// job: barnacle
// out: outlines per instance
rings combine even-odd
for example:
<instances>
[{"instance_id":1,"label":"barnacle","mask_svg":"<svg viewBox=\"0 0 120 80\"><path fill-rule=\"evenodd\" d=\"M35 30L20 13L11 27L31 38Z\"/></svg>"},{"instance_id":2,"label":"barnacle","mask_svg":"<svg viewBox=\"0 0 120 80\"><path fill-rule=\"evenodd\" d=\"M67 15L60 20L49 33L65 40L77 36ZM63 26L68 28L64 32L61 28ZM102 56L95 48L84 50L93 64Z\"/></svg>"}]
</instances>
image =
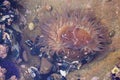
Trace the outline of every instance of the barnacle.
<instances>
[{"instance_id":1,"label":"barnacle","mask_svg":"<svg viewBox=\"0 0 120 80\"><path fill-rule=\"evenodd\" d=\"M107 44L108 39L109 41L108 33L107 29L105 27L100 21L100 20L95 17L94 13L93 13L90 11L73 10L65 13L56 17L52 17L45 21L43 19L43 23L41 23L40 27L42 31L42 33L45 38L44 42L45 42L48 47L49 45L50 50L57 53L58 54L62 54L68 58L66 59L73 60L77 60L84 56L87 53L91 53L95 52L102 53L106 50Z\"/></svg>"}]
</instances>

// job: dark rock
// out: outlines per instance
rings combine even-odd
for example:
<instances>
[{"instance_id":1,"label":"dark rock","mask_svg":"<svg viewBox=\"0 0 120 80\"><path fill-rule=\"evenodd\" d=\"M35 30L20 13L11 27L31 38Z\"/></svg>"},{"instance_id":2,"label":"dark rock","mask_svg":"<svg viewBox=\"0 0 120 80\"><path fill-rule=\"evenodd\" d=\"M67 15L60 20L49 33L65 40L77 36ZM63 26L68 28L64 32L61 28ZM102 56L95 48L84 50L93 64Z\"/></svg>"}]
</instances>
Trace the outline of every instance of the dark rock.
<instances>
[{"instance_id":1,"label":"dark rock","mask_svg":"<svg viewBox=\"0 0 120 80\"><path fill-rule=\"evenodd\" d=\"M111 32L110 30L109 37L111 37L115 36L115 31L113 29Z\"/></svg>"}]
</instances>

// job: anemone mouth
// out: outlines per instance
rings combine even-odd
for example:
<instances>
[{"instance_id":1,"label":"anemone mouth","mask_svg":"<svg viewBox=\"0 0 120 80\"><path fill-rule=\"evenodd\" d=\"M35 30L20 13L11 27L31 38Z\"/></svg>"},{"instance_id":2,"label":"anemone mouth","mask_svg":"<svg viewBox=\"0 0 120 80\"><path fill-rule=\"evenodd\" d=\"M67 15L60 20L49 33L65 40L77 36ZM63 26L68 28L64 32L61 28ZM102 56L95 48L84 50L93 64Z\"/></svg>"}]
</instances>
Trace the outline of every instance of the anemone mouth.
<instances>
[{"instance_id":1,"label":"anemone mouth","mask_svg":"<svg viewBox=\"0 0 120 80\"><path fill-rule=\"evenodd\" d=\"M86 52L89 53L96 52L100 52L98 53L104 52L107 46L106 43L109 38L107 34L108 32L104 25L94 16L94 14L88 11L89 12L82 12L79 10L73 10L75 11L71 11L63 15L57 17L59 18L55 19L57 18L50 18L50 20L41 25L42 32L45 38L45 42L50 48L54 52L60 53L61 52L69 59L74 59L76 60L81 58Z\"/></svg>"},{"instance_id":2,"label":"anemone mouth","mask_svg":"<svg viewBox=\"0 0 120 80\"><path fill-rule=\"evenodd\" d=\"M88 44L91 40L91 35L85 30L79 27L72 26L68 27L65 26L64 28L64 26L62 27L58 30L58 35L59 41L61 41L62 42L64 47L68 48L72 48L70 49L74 48L79 49L84 46Z\"/></svg>"}]
</instances>

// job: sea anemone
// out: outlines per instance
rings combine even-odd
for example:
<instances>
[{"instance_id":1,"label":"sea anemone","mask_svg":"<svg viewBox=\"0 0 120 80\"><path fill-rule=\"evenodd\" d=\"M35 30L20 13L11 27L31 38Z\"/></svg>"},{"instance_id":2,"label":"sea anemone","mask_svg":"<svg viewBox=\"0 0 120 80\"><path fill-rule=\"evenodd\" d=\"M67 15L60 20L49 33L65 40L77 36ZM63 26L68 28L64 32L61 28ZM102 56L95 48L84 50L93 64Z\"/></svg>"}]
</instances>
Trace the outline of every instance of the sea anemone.
<instances>
[{"instance_id":1,"label":"sea anemone","mask_svg":"<svg viewBox=\"0 0 120 80\"><path fill-rule=\"evenodd\" d=\"M57 53L57 54L61 54L65 56L66 56L67 59L72 60L77 60L81 58L86 54L95 52L100 53L104 53L106 49L108 40L109 39L108 34L108 32L106 28L100 21L100 19L96 18L93 12L89 11L73 10L62 14L61 16L61 14L57 16L54 15L46 20L40 23L41 24L40 26L42 33L42 34L44 37L44 41L46 45L47 46L49 47L51 51Z\"/></svg>"}]
</instances>

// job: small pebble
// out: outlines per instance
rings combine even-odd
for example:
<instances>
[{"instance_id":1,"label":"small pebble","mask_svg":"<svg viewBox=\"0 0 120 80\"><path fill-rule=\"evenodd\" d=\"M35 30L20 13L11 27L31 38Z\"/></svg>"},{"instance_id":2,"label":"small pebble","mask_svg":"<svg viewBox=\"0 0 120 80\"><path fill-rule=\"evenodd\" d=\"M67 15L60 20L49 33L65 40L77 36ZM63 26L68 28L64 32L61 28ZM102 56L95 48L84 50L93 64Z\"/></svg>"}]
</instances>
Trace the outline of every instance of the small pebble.
<instances>
[{"instance_id":1,"label":"small pebble","mask_svg":"<svg viewBox=\"0 0 120 80\"><path fill-rule=\"evenodd\" d=\"M34 30L35 26L33 22L32 22L28 24L28 27L30 31L33 30Z\"/></svg>"},{"instance_id":2,"label":"small pebble","mask_svg":"<svg viewBox=\"0 0 120 80\"><path fill-rule=\"evenodd\" d=\"M41 6L40 5L36 5L36 9L39 9Z\"/></svg>"},{"instance_id":3,"label":"small pebble","mask_svg":"<svg viewBox=\"0 0 120 80\"><path fill-rule=\"evenodd\" d=\"M33 23L38 24L39 22L39 20L36 16L33 21Z\"/></svg>"},{"instance_id":4,"label":"small pebble","mask_svg":"<svg viewBox=\"0 0 120 80\"><path fill-rule=\"evenodd\" d=\"M106 0L106 2L111 2L113 0Z\"/></svg>"},{"instance_id":5,"label":"small pebble","mask_svg":"<svg viewBox=\"0 0 120 80\"><path fill-rule=\"evenodd\" d=\"M26 68L26 66L25 65L21 65L21 68Z\"/></svg>"},{"instance_id":6,"label":"small pebble","mask_svg":"<svg viewBox=\"0 0 120 80\"><path fill-rule=\"evenodd\" d=\"M26 14L31 14L32 12L32 11L27 9L26 12Z\"/></svg>"},{"instance_id":7,"label":"small pebble","mask_svg":"<svg viewBox=\"0 0 120 80\"><path fill-rule=\"evenodd\" d=\"M109 36L109 37L113 37L115 35L115 31L114 30L110 31Z\"/></svg>"},{"instance_id":8,"label":"small pebble","mask_svg":"<svg viewBox=\"0 0 120 80\"><path fill-rule=\"evenodd\" d=\"M107 45L112 44L112 40L110 40L112 39L108 40L106 44L109 44Z\"/></svg>"},{"instance_id":9,"label":"small pebble","mask_svg":"<svg viewBox=\"0 0 120 80\"><path fill-rule=\"evenodd\" d=\"M52 11L53 8L51 7L53 6L47 5L46 4L45 9L48 11Z\"/></svg>"},{"instance_id":10,"label":"small pebble","mask_svg":"<svg viewBox=\"0 0 120 80\"><path fill-rule=\"evenodd\" d=\"M76 77L80 77L80 75L79 74L75 74Z\"/></svg>"},{"instance_id":11,"label":"small pebble","mask_svg":"<svg viewBox=\"0 0 120 80\"><path fill-rule=\"evenodd\" d=\"M99 80L99 77L95 76L90 80Z\"/></svg>"},{"instance_id":12,"label":"small pebble","mask_svg":"<svg viewBox=\"0 0 120 80\"><path fill-rule=\"evenodd\" d=\"M26 51L24 51L23 54L23 58L26 63L28 60L28 56Z\"/></svg>"}]
</instances>

